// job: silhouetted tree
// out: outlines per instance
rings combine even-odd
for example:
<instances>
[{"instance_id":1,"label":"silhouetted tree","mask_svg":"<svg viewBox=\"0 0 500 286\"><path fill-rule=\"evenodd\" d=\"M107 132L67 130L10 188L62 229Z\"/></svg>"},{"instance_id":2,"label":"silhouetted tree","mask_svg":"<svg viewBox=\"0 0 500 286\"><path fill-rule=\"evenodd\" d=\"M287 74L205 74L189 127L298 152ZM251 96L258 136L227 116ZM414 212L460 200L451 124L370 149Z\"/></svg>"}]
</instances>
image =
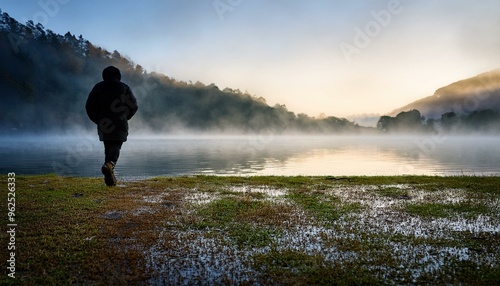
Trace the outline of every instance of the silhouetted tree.
<instances>
[{"instance_id":1,"label":"silhouetted tree","mask_svg":"<svg viewBox=\"0 0 500 286\"><path fill-rule=\"evenodd\" d=\"M381 116L378 122L377 123L377 129L378 129L384 132L388 132L391 131L395 125L395 118L388 116Z\"/></svg>"},{"instance_id":2,"label":"silhouetted tree","mask_svg":"<svg viewBox=\"0 0 500 286\"><path fill-rule=\"evenodd\" d=\"M446 131L456 131L461 123L461 120L459 116L454 112L450 112L442 114L440 121L441 127Z\"/></svg>"},{"instance_id":3,"label":"silhouetted tree","mask_svg":"<svg viewBox=\"0 0 500 286\"><path fill-rule=\"evenodd\" d=\"M396 117L385 116L381 116L377 124L377 129L378 129L384 132L397 132L416 133L423 132L427 129L424 124L426 118L423 118L418 110L410 110L412 111L402 112L396 115Z\"/></svg>"}]
</instances>

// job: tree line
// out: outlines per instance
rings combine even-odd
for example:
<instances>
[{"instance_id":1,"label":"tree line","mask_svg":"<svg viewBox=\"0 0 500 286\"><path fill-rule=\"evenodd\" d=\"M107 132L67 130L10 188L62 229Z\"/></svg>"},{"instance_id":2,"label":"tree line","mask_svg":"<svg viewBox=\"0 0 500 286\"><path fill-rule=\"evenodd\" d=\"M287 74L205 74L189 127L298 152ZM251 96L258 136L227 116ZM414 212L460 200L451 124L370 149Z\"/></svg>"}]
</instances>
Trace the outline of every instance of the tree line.
<instances>
[{"instance_id":1,"label":"tree line","mask_svg":"<svg viewBox=\"0 0 500 286\"><path fill-rule=\"evenodd\" d=\"M443 113L439 119L427 119L421 115L420 111L414 110L399 113L395 117L387 116L382 116L377 123L377 129L385 133L421 133L436 132L459 133L467 134L478 133L500 134L500 113L489 109L475 111L465 114L458 114L454 112L449 112Z\"/></svg>"},{"instance_id":2,"label":"tree line","mask_svg":"<svg viewBox=\"0 0 500 286\"><path fill-rule=\"evenodd\" d=\"M77 37L69 32L62 36L32 21L22 24L0 10L0 111L0 134L10 134L38 132L72 132L76 129L93 131L95 127L86 116L84 107L87 96L94 84L101 80L101 72L106 66L113 65L121 69L123 81L129 84L138 99L139 110L130 128L142 129L156 133L170 133L180 131L254 133L315 133L320 134L371 133L423 133L430 132L487 133L500 134L500 115L497 111L486 109L464 114L449 112L443 114L437 119L425 119L418 110L401 112L394 117L381 116L376 129L363 127L346 119L332 116L316 118L303 114L296 114L280 103L270 107L264 99L236 89L228 88L221 89L215 84L194 83L177 80L166 75L148 71L116 50L112 52L95 45L81 35Z\"/></svg>"},{"instance_id":3,"label":"tree line","mask_svg":"<svg viewBox=\"0 0 500 286\"><path fill-rule=\"evenodd\" d=\"M130 126L156 132L174 132L178 130L191 131L253 133L267 132L272 133L294 132L331 134L346 133L356 133L366 129L346 119L331 116L319 119L289 111L284 105L269 106L264 99L236 89L226 88L222 90L214 84L195 83L180 81L162 74L146 71L143 67L117 51L111 52L93 44L81 35L77 37L69 32L63 35L57 34L41 25L29 21L24 25L0 10L0 85L1 95L0 132L7 133L66 131L77 129L93 130L94 126L87 118L84 107L87 96L94 84L100 81L102 69L110 65L118 67L122 73L122 78L132 89L138 99L139 111Z\"/></svg>"}]
</instances>

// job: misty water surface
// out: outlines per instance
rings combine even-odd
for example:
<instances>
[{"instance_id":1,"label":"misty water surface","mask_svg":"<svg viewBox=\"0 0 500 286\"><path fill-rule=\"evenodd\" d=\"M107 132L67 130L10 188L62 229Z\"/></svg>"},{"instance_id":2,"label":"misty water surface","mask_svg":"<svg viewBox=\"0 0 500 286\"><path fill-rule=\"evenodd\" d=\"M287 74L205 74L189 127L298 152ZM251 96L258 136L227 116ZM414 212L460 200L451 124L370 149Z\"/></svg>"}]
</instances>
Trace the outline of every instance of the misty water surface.
<instances>
[{"instance_id":1,"label":"misty water surface","mask_svg":"<svg viewBox=\"0 0 500 286\"><path fill-rule=\"evenodd\" d=\"M401 175L405 174L426 175L500 175L500 137L462 137L442 136L402 137L380 136L376 137L336 136L285 136L257 135L255 136L178 136L132 137L123 145L122 152L116 171L121 178L126 180L164 175L168 176L198 174L223 175L326 175L330 176L357 175ZM19 174L35 174L56 173L60 175L81 176L101 176L100 167L103 162L103 147L94 134L75 137L66 136L20 137L4 137L0 139L0 153L2 158L0 168L2 173L15 172Z\"/></svg>"}]
</instances>

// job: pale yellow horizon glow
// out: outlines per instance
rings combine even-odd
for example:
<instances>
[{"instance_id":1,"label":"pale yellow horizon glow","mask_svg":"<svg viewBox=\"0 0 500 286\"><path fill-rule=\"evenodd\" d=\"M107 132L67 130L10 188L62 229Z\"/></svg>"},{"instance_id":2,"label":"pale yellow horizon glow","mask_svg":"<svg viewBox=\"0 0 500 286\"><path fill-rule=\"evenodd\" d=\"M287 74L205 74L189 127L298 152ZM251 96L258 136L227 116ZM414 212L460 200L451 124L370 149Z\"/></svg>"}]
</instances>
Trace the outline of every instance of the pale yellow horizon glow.
<instances>
[{"instance_id":1,"label":"pale yellow horizon glow","mask_svg":"<svg viewBox=\"0 0 500 286\"><path fill-rule=\"evenodd\" d=\"M280 33L282 28L272 27L277 33L258 31L239 22L236 14L228 22L240 24L238 28L228 29L235 34L225 34L212 40L218 42L230 41L232 45L208 45L208 51L200 54L193 53L180 64L164 62L164 73L182 80L198 80L207 84L214 83L222 89L228 87L241 90L266 99L269 105L285 104L290 111L316 116L323 113L329 116L345 117L356 114L385 114L419 99L433 95L436 90L447 85L500 67L500 38L493 37L500 28L500 19L495 11L500 11L500 2L486 0L480 3L468 0L423 2L388 0L358 8L350 17L329 28L325 26L300 26L297 30ZM380 15L394 1L399 3L399 14L393 14L385 27L379 22L380 29L373 37L369 37L369 43L347 59L339 45L343 43L354 45L358 31L374 21L374 13Z\"/></svg>"},{"instance_id":2,"label":"pale yellow horizon glow","mask_svg":"<svg viewBox=\"0 0 500 286\"><path fill-rule=\"evenodd\" d=\"M464 79L498 68L494 63L480 63L458 61L459 56L431 65L418 59L413 59L401 66L384 65L384 59L370 63L351 64L339 63L335 65L331 61L316 65L306 64L302 62L290 62L284 66L266 65L264 69L259 69L258 64L248 63L240 65L222 65L206 72L202 71L196 72L189 70L185 74L167 70L162 72L179 80L201 81L206 84L214 83L221 89L228 87L234 89L239 89L252 95L265 98L270 107L276 104L285 104L289 110L296 113L304 113L310 116L317 116L322 115L344 117L363 114L376 114L383 115L419 99L433 95L436 90L451 83ZM332 57L326 53L325 58Z\"/></svg>"},{"instance_id":3,"label":"pale yellow horizon glow","mask_svg":"<svg viewBox=\"0 0 500 286\"><path fill-rule=\"evenodd\" d=\"M240 89L258 97L264 97L269 105L285 104L290 111L316 116L320 114L343 117L355 114L383 114L432 94L438 88L500 67L500 0L443 0L423 1L401 0L320 0L314 1L298 0L190 1L180 0L158 1L120 1L119 6L113 1L88 0L84 1L65 1L47 16L44 26L62 35L69 31L111 51L116 50L150 71L156 71L179 80L215 84L221 88ZM22 21L31 19L42 10L44 1L3 1L1 9ZM222 2L230 4L226 10L217 9L213 4Z\"/></svg>"}]
</instances>

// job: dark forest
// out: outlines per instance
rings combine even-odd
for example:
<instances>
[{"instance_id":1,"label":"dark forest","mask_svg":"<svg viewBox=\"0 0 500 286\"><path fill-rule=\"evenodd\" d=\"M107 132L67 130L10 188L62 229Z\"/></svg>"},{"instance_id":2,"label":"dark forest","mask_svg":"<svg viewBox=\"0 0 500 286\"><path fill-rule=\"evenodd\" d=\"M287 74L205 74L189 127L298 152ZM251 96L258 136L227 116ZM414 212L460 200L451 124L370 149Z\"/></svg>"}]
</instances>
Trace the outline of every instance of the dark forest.
<instances>
[{"instance_id":1,"label":"dark forest","mask_svg":"<svg viewBox=\"0 0 500 286\"><path fill-rule=\"evenodd\" d=\"M230 88L220 89L215 83L185 82L154 72L146 70L116 50L111 52L88 41L81 35L77 37L69 32L64 35L59 35L41 25L29 21L23 25L7 14L0 11L0 106L0 133L6 134L61 132L70 133L79 130L91 131L95 128L85 113L84 105L89 92L96 83L100 81L103 68L110 65L118 67L122 73L122 80L130 86L138 100L139 111L131 124L132 129L155 133L206 132L241 134L254 133L348 134L371 133L425 133L429 132L484 133L500 134L500 115L498 108L475 110L461 113L450 107L453 101L449 100L449 110L440 106L443 115L427 118L415 109L400 110L395 116L381 116L376 128L363 127L346 119L330 116L315 118L305 114L296 114L280 103L270 107L264 98ZM435 96L424 99L428 101L447 97ZM423 110L435 103L419 106ZM500 93L492 93L496 101ZM462 81L460 85L468 85L468 81ZM447 90L459 84L452 84Z\"/></svg>"},{"instance_id":2,"label":"dark forest","mask_svg":"<svg viewBox=\"0 0 500 286\"><path fill-rule=\"evenodd\" d=\"M84 107L87 96L94 84L100 81L102 69L110 65L118 67L122 74L122 80L130 86L138 100L139 110L130 127L158 133L186 132L271 133L320 133L324 134L355 133L365 129L343 118L331 117L316 119L305 114L296 114L288 110L285 105L269 106L265 100L236 89L226 88L222 90L214 84L195 83L180 81L158 73L146 71L143 67L117 51L110 52L93 44L81 36L77 37L69 32L63 36L30 21L22 25L6 13L2 13L0 20L0 71L1 109L0 120L2 133L45 132L71 131L77 128L90 130L94 128L85 113Z\"/></svg>"}]
</instances>

